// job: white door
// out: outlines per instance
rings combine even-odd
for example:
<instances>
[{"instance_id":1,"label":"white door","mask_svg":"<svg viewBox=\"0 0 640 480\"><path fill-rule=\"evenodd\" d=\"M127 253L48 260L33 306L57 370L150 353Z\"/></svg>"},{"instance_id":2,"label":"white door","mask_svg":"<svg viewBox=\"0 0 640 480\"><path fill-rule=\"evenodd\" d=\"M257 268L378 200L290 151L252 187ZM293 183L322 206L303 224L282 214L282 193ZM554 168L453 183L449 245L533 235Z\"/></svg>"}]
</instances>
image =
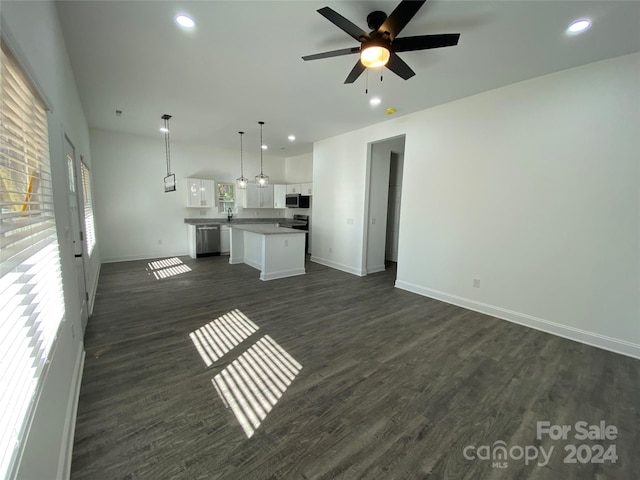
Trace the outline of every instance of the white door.
<instances>
[{"instance_id":1,"label":"white door","mask_svg":"<svg viewBox=\"0 0 640 480\"><path fill-rule=\"evenodd\" d=\"M65 135L65 153L67 170L68 188L68 199L71 216L71 236L73 243L75 262L75 268L80 306L80 317L84 328L88 318L87 293L85 277L84 258L83 218L82 214L81 203L79 196L78 170L75 155L75 148Z\"/></svg>"}]
</instances>

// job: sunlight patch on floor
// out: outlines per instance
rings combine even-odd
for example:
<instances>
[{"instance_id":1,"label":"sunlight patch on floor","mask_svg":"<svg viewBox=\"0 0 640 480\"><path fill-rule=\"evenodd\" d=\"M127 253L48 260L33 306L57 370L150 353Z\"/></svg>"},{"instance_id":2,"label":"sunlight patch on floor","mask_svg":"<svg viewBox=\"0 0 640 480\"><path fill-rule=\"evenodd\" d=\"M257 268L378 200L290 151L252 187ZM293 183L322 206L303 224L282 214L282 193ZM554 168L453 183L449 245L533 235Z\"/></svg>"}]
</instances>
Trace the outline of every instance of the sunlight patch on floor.
<instances>
[{"instance_id":1,"label":"sunlight patch on floor","mask_svg":"<svg viewBox=\"0 0 640 480\"><path fill-rule=\"evenodd\" d=\"M247 437L251 438L261 423L272 409L303 367L277 343L270 336L266 335L259 340L245 352L214 377L212 381L215 388L227 407L231 409L242 427Z\"/></svg>"},{"instance_id":2,"label":"sunlight patch on floor","mask_svg":"<svg viewBox=\"0 0 640 480\"><path fill-rule=\"evenodd\" d=\"M260 328L238 309L227 313L189 334L189 336L204 362L207 367L211 366L212 364L259 329Z\"/></svg>"},{"instance_id":3,"label":"sunlight patch on floor","mask_svg":"<svg viewBox=\"0 0 640 480\"><path fill-rule=\"evenodd\" d=\"M156 279L162 279L178 275L184 273L190 272L191 268L186 265L177 257L173 257L148 263L148 267L147 270L151 271Z\"/></svg>"}]
</instances>

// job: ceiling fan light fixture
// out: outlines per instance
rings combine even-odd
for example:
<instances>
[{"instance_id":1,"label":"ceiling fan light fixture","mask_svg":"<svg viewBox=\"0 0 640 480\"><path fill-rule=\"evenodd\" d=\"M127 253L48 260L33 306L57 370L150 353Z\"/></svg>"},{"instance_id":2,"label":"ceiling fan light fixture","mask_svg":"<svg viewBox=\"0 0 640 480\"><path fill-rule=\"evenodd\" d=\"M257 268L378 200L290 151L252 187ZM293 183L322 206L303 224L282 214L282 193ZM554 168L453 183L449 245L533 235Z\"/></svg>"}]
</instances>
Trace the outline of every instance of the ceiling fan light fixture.
<instances>
[{"instance_id":1,"label":"ceiling fan light fixture","mask_svg":"<svg viewBox=\"0 0 640 480\"><path fill-rule=\"evenodd\" d=\"M360 57L361 63L368 68L374 68L381 67L387 64L390 58L390 51L386 46L378 44L373 44L368 46L364 46L361 52Z\"/></svg>"}]
</instances>

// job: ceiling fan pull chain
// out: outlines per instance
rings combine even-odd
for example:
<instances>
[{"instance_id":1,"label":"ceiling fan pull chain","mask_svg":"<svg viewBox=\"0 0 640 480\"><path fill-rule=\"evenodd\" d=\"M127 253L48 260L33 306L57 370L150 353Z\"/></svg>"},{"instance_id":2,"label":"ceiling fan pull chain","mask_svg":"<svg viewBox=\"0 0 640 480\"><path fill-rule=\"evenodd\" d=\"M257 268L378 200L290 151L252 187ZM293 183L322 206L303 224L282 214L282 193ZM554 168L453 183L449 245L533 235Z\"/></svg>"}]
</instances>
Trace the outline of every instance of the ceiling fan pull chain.
<instances>
[{"instance_id":1,"label":"ceiling fan pull chain","mask_svg":"<svg viewBox=\"0 0 640 480\"><path fill-rule=\"evenodd\" d=\"M368 83L369 69L366 69L366 84L365 93L367 96L368 92Z\"/></svg>"}]
</instances>

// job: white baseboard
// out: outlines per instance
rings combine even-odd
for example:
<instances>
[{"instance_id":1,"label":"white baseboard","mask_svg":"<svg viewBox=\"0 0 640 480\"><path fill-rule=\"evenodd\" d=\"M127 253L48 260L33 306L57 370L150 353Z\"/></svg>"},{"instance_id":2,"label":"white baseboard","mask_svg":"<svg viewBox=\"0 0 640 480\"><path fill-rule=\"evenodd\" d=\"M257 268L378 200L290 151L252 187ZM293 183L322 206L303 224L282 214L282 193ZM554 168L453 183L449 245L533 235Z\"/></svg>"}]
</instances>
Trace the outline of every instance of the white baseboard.
<instances>
[{"instance_id":1,"label":"white baseboard","mask_svg":"<svg viewBox=\"0 0 640 480\"><path fill-rule=\"evenodd\" d=\"M244 258L242 263L244 263L260 271L262 270L262 266L261 263L253 261L254 260Z\"/></svg>"},{"instance_id":2,"label":"white baseboard","mask_svg":"<svg viewBox=\"0 0 640 480\"><path fill-rule=\"evenodd\" d=\"M568 326L522 313L450 294L411 283L402 281L396 281L395 286L401 289L485 314L521 325L592 346L635 358L640 359L640 345L631 342Z\"/></svg>"},{"instance_id":3,"label":"white baseboard","mask_svg":"<svg viewBox=\"0 0 640 480\"><path fill-rule=\"evenodd\" d=\"M261 272L260 279L264 281L272 280L300 275L305 274L305 270L303 267L299 269L287 270L275 272L271 272L265 276L264 272Z\"/></svg>"},{"instance_id":4,"label":"white baseboard","mask_svg":"<svg viewBox=\"0 0 640 480\"><path fill-rule=\"evenodd\" d=\"M381 272L386 270L386 268L384 264L376 266L375 267L367 268L367 274L371 274Z\"/></svg>"},{"instance_id":5,"label":"white baseboard","mask_svg":"<svg viewBox=\"0 0 640 480\"><path fill-rule=\"evenodd\" d=\"M60 480L65 480L70 478L71 465L75 430L80 390L83 372L85 356L86 354L82 343L75 362L72 389L69 396L65 418L65 427L61 442L61 447L56 478Z\"/></svg>"},{"instance_id":6,"label":"white baseboard","mask_svg":"<svg viewBox=\"0 0 640 480\"><path fill-rule=\"evenodd\" d=\"M366 274L362 269L358 269L354 267L346 265L326 259L314 256L310 256L311 261L342 271L359 276L365 276Z\"/></svg>"},{"instance_id":7,"label":"white baseboard","mask_svg":"<svg viewBox=\"0 0 640 480\"><path fill-rule=\"evenodd\" d=\"M98 283L99 278L101 269L101 263L98 263L94 280L93 284L91 287L91 291L89 295L89 299L88 312L89 316L92 315L97 291Z\"/></svg>"}]
</instances>

